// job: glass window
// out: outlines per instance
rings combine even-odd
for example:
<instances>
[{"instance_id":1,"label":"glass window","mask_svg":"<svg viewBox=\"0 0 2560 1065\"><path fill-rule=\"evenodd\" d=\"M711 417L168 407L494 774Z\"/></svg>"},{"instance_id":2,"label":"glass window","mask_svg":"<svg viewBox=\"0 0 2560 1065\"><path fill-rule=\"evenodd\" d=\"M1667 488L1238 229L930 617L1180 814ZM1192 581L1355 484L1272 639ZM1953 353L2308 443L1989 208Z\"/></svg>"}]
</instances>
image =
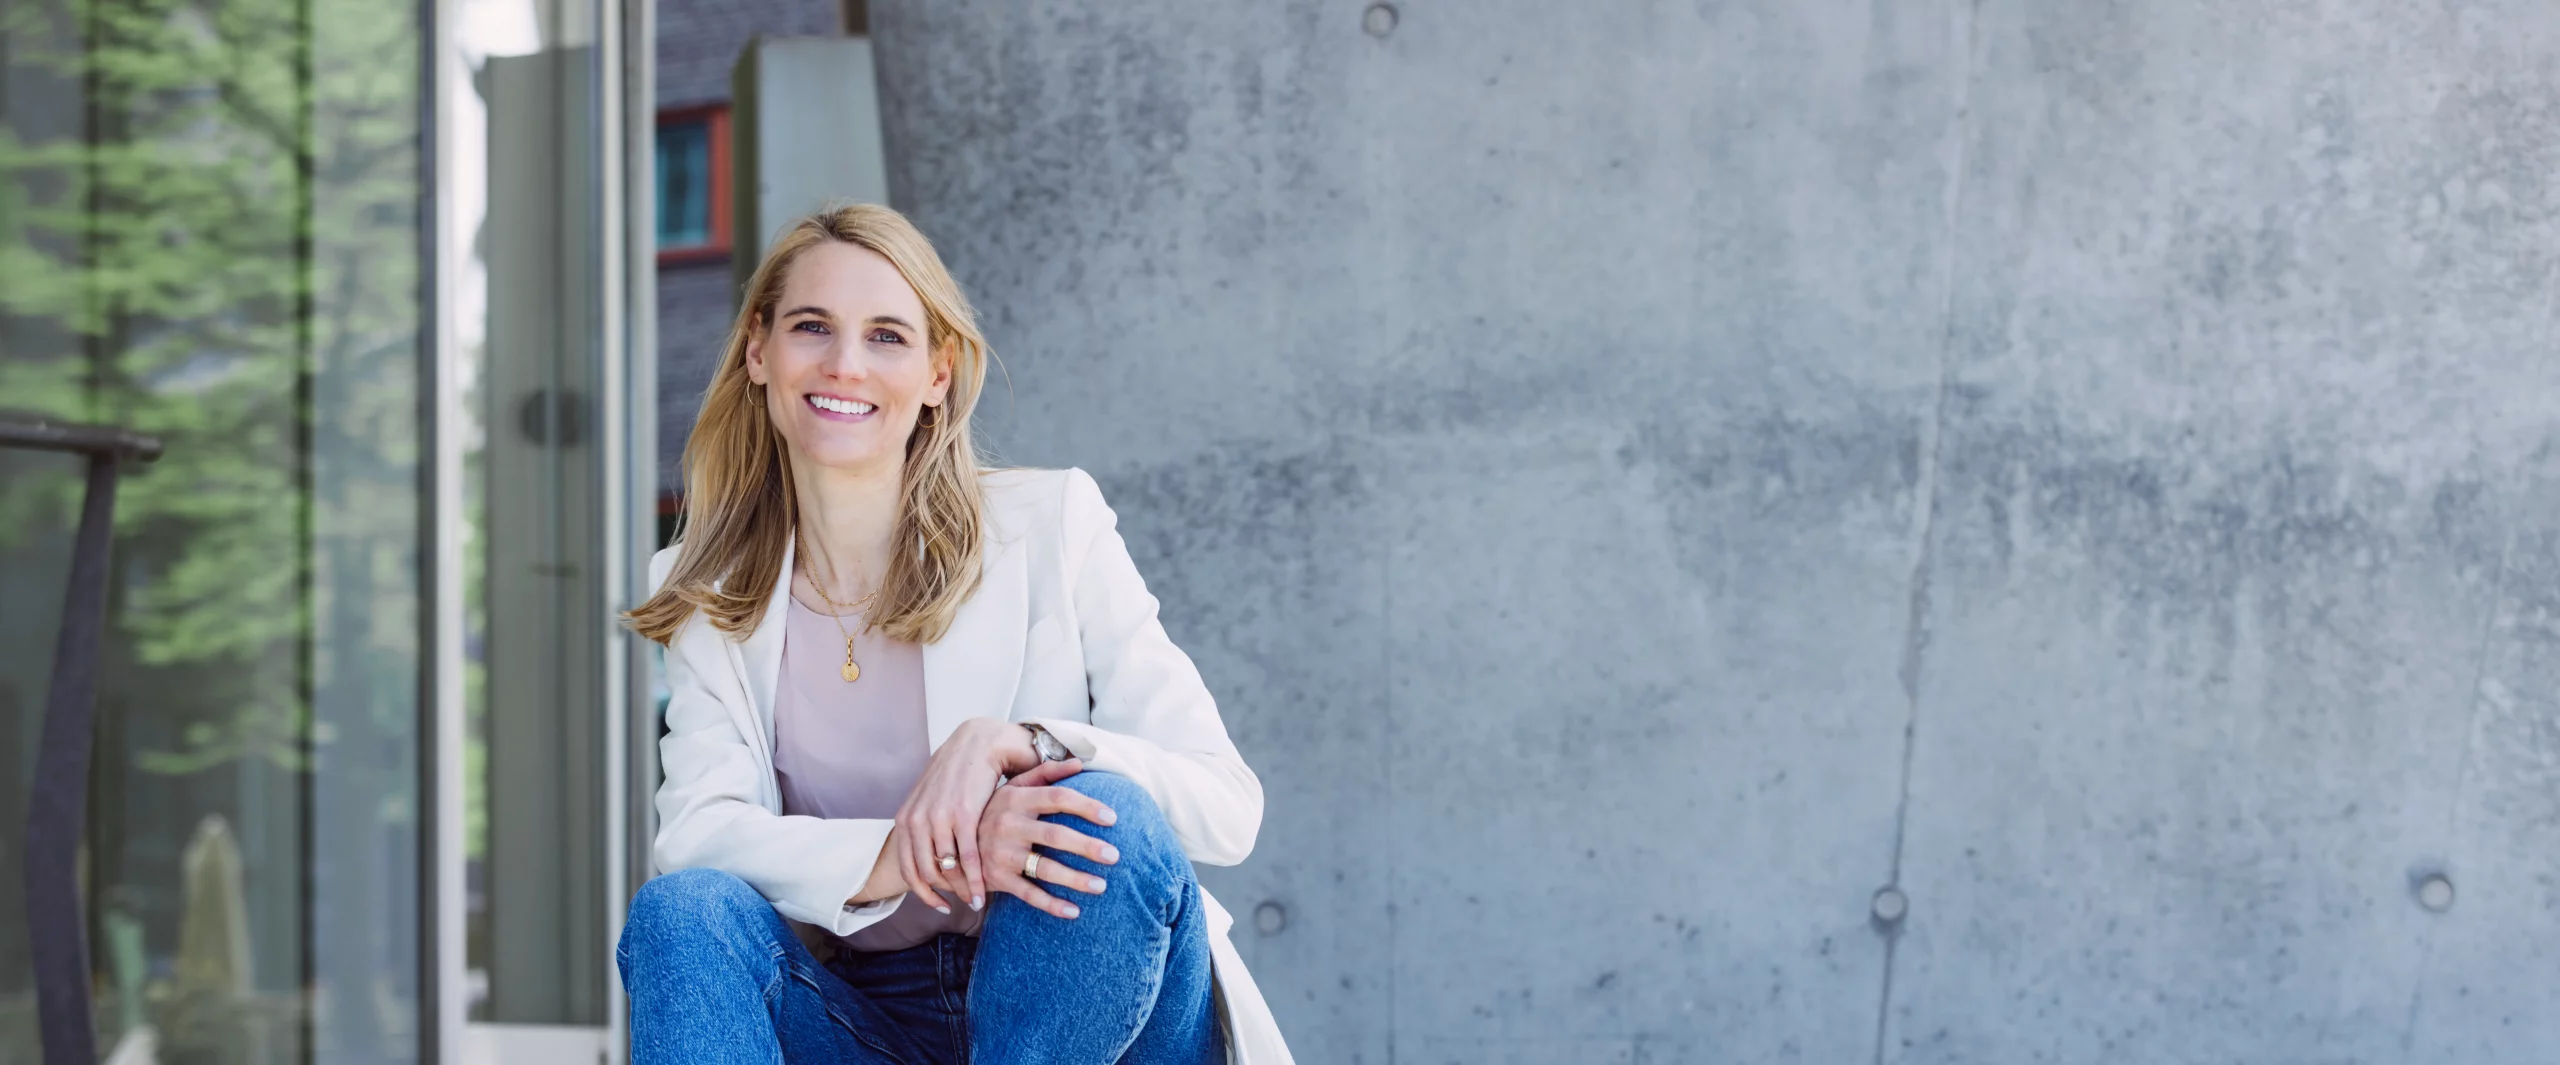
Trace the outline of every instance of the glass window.
<instances>
[{"instance_id":1,"label":"glass window","mask_svg":"<svg viewBox=\"0 0 2560 1065\"><path fill-rule=\"evenodd\" d=\"M607 345L616 280L607 269L606 129L598 31L623 8L565 0L9 0L0 7L0 406L134 429L165 441L161 460L129 469L119 491L81 882L101 1047L129 1060L265 1063L408 1062L475 1019L492 1039L578 1027L607 1047L617 830L611 726L614 562L606 510L617 463ZM19 858L82 477L76 459L0 449L0 1064L35 1060L38 1041ZM720 240L721 117L711 116L700 172L707 233ZM433 127L423 121L429 55L438 65ZM451 831L443 865L429 869L431 827ZM453 18L441 37L421 21L430 8Z\"/></svg>"},{"instance_id":2,"label":"glass window","mask_svg":"<svg viewBox=\"0 0 2560 1065\"><path fill-rule=\"evenodd\" d=\"M448 344L462 384L457 406L462 472L461 580L463 940L461 995L466 1020L495 1047L496 1060L567 1060L571 1055L508 1045L530 1027L590 1029L599 1048L610 1012L607 648L614 638L604 527L607 487L604 206L596 192L606 181L598 6L549 0L470 0L449 61L463 69L443 83L453 133L444 160L451 197L446 238L458 266Z\"/></svg>"},{"instance_id":3,"label":"glass window","mask_svg":"<svg viewBox=\"0 0 2560 1065\"><path fill-rule=\"evenodd\" d=\"M422 468L421 5L407 0L12 0L0 21L0 392L7 406L135 429L165 440L165 458L128 469L119 490L82 881L101 1049L155 1045L131 1060L269 1063L416 1061L422 974L419 934ZM0 451L0 868L0 1061L34 1061L37 1042L17 854L80 487L76 461Z\"/></svg>"},{"instance_id":4,"label":"glass window","mask_svg":"<svg viewBox=\"0 0 2560 1065\"><path fill-rule=\"evenodd\" d=\"M661 262L677 264L726 258L730 247L729 110L724 104L661 111L657 118L655 156L657 243Z\"/></svg>"},{"instance_id":5,"label":"glass window","mask_svg":"<svg viewBox=\"0 0 2560 1065\"><path fill-rule=\"evenodd\" d=\"M661 249L681 249L711 244L711 127L708 117L660 124L656 156L659 213L658 240Z\"/></svg>"}]
</instances>

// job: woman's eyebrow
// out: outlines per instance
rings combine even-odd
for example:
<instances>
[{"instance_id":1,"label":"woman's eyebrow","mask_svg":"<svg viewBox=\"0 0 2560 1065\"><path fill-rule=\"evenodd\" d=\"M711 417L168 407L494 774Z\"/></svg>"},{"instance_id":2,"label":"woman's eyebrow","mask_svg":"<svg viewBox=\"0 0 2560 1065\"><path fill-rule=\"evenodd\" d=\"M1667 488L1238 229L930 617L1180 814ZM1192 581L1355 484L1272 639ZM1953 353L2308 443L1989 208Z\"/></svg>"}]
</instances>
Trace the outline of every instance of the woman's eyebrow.
<instances>
[{"instance_id":1,"label":"woman's eyebrow","mask_svg":"<svg viewBox=\"0 0 2560 1065\"><path fill-rule=\"evenodd\" d=\"M794 308L784 312L781 317L787 318L805 314L812 315L832 320L833 316L826 309L812 305Z\"/></svg>"},{"instance_id":2,"label":"woman's eyebrow","mask_svg":"<svg viewBox=\"0 0 2560 1065\"><path fill-rule=\"evenodd\" d=\"M914 326L903 319L893 315L879 315L871 318L868 323L874 325L891 325L910 330L916 330Z\"/></svg>"}]
</instances>

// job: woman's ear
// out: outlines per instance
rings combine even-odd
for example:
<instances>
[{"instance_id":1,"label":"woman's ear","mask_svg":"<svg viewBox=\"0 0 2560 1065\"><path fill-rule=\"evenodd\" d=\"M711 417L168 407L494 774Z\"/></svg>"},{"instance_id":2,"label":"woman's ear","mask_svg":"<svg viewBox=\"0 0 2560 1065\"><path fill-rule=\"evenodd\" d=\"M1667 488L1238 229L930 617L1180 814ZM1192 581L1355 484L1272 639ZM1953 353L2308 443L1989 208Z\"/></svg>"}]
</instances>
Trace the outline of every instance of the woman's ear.
<instances>
[{"instance_id":1,"label":"woman's ear","mask_svg":"<svg viewBox=\"0 0 2560 1065\"><path fill-rule=\"evenodd\" d=\"M766 369L761 354L761 348L764 341L764 332L760 322L751 320L748 329L748 337L745 352L746 371L751 383L761 386L766 384Z\"/></svg>"},{"instance_id":2,"label":"woman's ear","mask_svg":"<svg viewBox=\"0 0 2560 1065\"><path fill-rule=\"evenodd\" d=\"M930 392L936 405L947 401L957 354L955 347L946 345L938 349L934 361L935 375L930 385Z\"/></svg>"}]
</instances>

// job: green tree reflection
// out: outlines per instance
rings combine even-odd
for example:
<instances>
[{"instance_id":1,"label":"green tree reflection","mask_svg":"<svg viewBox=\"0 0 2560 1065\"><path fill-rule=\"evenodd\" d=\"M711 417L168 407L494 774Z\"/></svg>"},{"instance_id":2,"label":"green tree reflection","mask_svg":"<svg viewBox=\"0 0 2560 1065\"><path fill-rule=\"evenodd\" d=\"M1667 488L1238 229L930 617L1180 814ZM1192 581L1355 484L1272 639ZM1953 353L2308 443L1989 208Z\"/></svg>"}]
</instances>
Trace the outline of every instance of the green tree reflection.
<instances>
[{"instance_id":1,"label":"green tree reflection","mask_svg":"<svg viewBox=\"0 0 2560 1065\"><path fill-rule=\"evenodd\" d=\"M131 427L165 439L166 458L129 473L121 490L90 861L104 1014L134 1015L118 994L138 993L149 968L164 1061L289 1061L336 1046L364 1060L404 1060L416 1052L411 930L396 913L334 921L326 897L400 900L415 880L393 854L413 830L419 615L421 40L417 4L382 0L0 0L0 304L0 405ZM240 828L252 945L179 927L208 911L181 860L217 816ZM72 477L0 479L0 550L69 521L81 488ZM181 938L255 952L237 967L196 962L168 979Z\"/></svg>"},{"instance_id":2,"label":"green tree reflection","mask_svg":"<svg viewBox=\"0 0 2560 1065\"><path fill-rule=\"evenodd\" d=\"M119 621L139 666L244 680L224 697L186 700L210 711L189 724L181 748L151 754L149 767L177 773L244 756L298 767L311 734L308 695L330 663L299 661L328 588L313 566L327 536L358 544L401 543L415 531L366 520L373 513L412 518L417 464L417 67L410 9L373 0L83 0L63 8L8 7L10 37L86 42L10 58L51 70L84 94L92 136L28 144L0 128L0 313L47 321L63 341L57 351L10 351L0 370L7 405L140 428L170 442L166 460L131 477L118 500L125 597ZM8 517L69 514L77 484L10 485ZM414 603L373 603L365 613L390 612L385 652L412 654ZM315 481L315 459L358 474L354 491L337 496ZM390 488L398 498L367 499L372 487Z\"/></svg>"}]
</instances>

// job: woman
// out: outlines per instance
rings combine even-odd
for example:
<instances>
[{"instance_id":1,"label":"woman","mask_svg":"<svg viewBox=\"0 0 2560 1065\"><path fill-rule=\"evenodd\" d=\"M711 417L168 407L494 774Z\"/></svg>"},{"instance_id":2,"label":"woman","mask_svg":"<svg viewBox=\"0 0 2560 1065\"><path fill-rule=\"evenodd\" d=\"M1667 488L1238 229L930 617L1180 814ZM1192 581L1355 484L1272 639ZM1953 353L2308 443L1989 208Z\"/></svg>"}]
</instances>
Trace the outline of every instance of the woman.
<instances>
[{"instance_id":1,"label":"woman","mask_svg":"<svg viewBox=\"0 0 2560 1065\"><path fill-rule=\"evenodd\" d=\"M632 1003L632 1060L654 1062L1286 1064L1286 1045L1225 934L1232 919L1194 880L1192 863L1236 864L1252 849L1263 800L1190 660L1169 640L1094 482L1081 471L980 470L968 428L988 358L971 309L925 238L893 210L852 205L800 221L755 271L687 448L683 541L652 559L655 595L628 616L637 631L664 644L669 688L654 878L634 897L617 956Z\"/></svg>"}]
</instances>

